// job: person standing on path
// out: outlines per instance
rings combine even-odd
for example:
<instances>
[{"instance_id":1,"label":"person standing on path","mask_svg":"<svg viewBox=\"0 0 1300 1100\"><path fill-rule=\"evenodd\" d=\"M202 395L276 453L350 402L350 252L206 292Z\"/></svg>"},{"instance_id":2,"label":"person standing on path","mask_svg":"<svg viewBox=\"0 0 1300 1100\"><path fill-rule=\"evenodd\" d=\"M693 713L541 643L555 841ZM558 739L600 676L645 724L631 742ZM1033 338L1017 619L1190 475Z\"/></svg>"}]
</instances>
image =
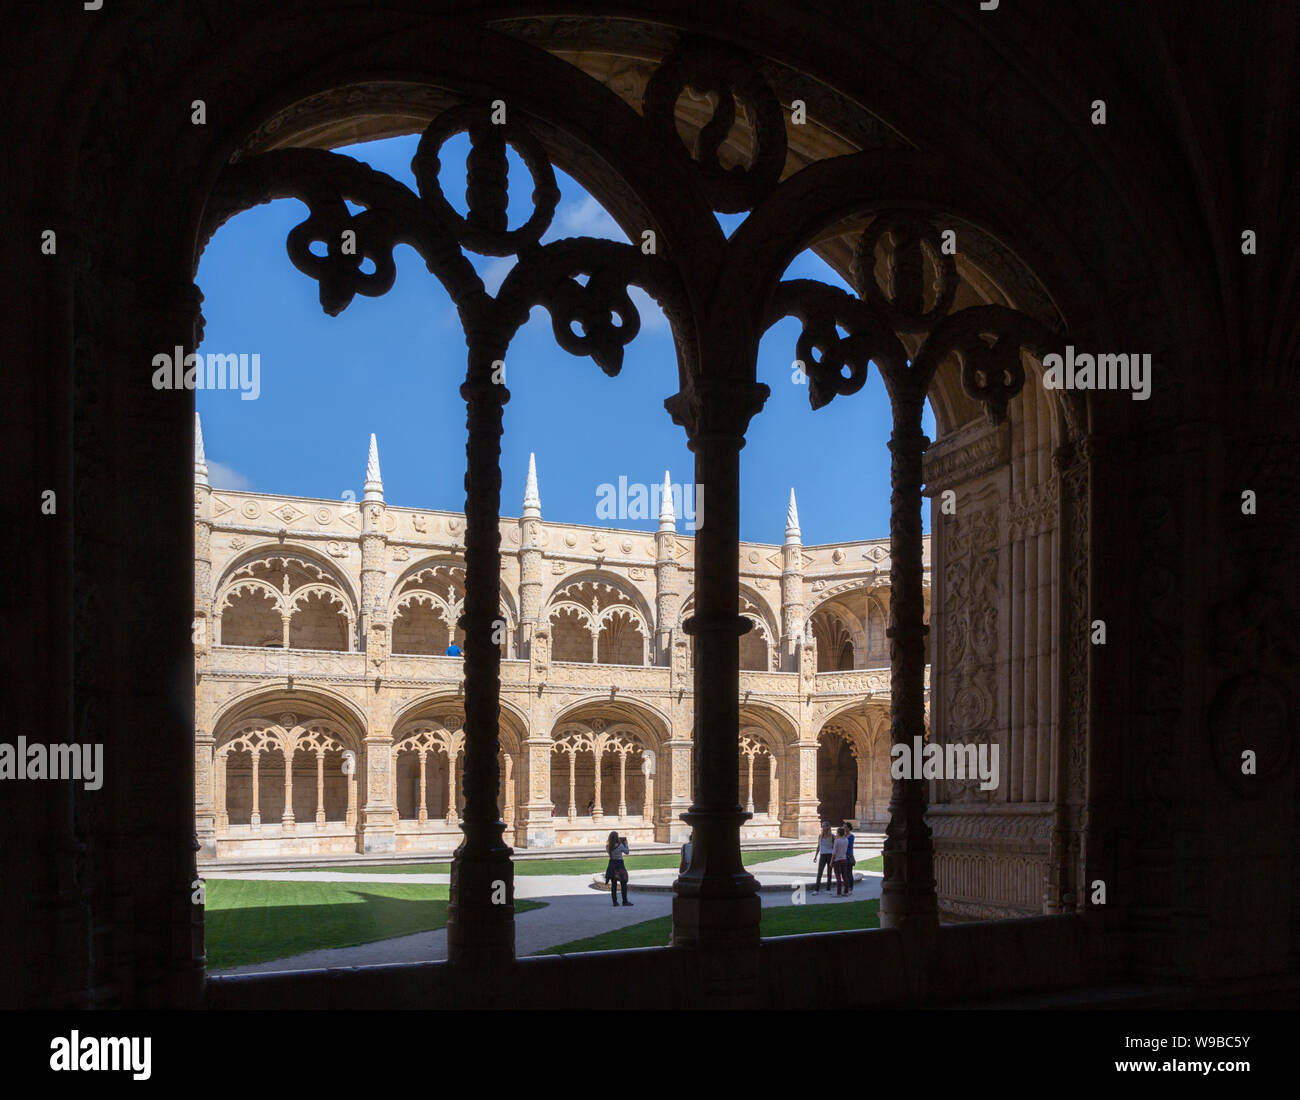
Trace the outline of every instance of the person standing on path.
<instances>
[{"instance_id":1,"label":"person standing on path","mask_svg":"<svg viewBox=\"0 0 1300 1100\"><path fill-rule=\"evenodd\" d=\"M682 846L679 868L679 874L684 874L688 870L692 855L694 834L694 830L692 829L688 838Z\"/></svg>"},{"instance_id":2,"label":"person standing on path","mask_svg":"<svg viewBox=\"0 0 1300 1100\"><path fill-rule=\"evenodd\" d=\"M832 863L835 874L836 884L836 897L847 896L846 883L846 873L848 846L848 841L845 827L841 826L838 830L832 846Z\"/></svg>"},{"instance_id":3,"label":"person standing on path","mask_svg":"<svg viewBox=\"0 0 1300 1100\"><path fill-rule=\"evenodd\" d=\"M854 889L854 878L853 871L856 861L854 853L854 845L855 837L852 822L846 820L844 825L847 835L847 865L846 869L848 894L852 894Z\"/></svg>"},{"instance_id":4,"label":"person standing on path","mask_svg":"<svg viewBox=\"0 0 1300 1100\"><path fill-rule=\"evenodd\" d=\"M624 906L632 906L627 895L628 875L623 858L630 852L626 839L619 836L616 831L612 831L607 840L607 852L609 859L605 877L610 884L613 906L618 907L617 893L621 885Z\"/></svg>"},{"instance_id":5,"label":"person standing on path","mask_svg":"<svg viewBox=\"0 0 1300 1100\"><path fill-rule=\"evenodd\" d=\"M822 873L825 868L828 893L832 883L831 877L832 871L833 839L829 823L823 823L814 857L817 862L817 873L813 893L817 895L820 891Z\"/></svg>"}]
</instances>

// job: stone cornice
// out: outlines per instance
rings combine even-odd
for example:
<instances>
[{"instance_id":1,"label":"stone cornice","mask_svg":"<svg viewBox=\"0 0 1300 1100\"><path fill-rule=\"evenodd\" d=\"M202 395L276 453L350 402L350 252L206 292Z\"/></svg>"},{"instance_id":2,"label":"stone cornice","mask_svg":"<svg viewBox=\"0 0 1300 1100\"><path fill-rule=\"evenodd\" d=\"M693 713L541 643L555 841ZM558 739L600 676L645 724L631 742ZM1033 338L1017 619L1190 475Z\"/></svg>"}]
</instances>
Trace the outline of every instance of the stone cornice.
<instances>
[{"instance_id":1,"label":"stone cornice","mask_svg":"<svg viewBox=\"0 0 1300 1100\"><path fill-rule=\"evenodd\" d=\"M989 472L1006 463L1010 455L1010 429L1008 420L994 427L981 417L928 447L923 457L923 470L925 481L925 495L929 496L960 485Z\"/></svg>"}]
</instances>

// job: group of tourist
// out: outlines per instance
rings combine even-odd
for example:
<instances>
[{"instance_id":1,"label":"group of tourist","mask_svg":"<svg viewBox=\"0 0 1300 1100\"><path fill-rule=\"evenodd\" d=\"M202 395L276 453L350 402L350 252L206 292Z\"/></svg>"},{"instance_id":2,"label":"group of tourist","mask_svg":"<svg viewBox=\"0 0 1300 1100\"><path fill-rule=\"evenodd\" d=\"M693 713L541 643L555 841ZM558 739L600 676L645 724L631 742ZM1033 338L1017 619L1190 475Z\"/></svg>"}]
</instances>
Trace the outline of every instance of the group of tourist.
<instances>
[{"instance_id":1,"label":"group of tourist","mask_svg":"<svg viewBox=\"0 0 1300 1100\"><path fill-rule=\"evenodd\" d=\"M813 893L817 895L820 891L823 869L826 873L826 889L830 890L832 869L834 873L837 898L853 894L854 882L852 869L856 862L854 855L854 836L852 823L846 821L833 835L830 823L823 822L814 857L817 864L817 873Z\"/></svg>"},{"instance_id":2,"label":"group of tourist","mask_svg":"<svg viewBox=\"0 0 1300 1100\"><path fill-rule=\"evenodd\" d=\"M825 870L827 892L831 889L833 872L837 898L852 895L854 890L853 868L855 864L853 824L847 821L833 832L829 823L823 821L814 858L818 866L813 894L820 893L822 875ZM624 861L629 852L628 840L613 830L608 836L606 846L608 858L604 881L609 884L614 907L618 906L618 893L621 886L624 907L632 905L627 896L628 874ZM680 873L684 874L690 865L694 836L694 830L681 850Z\"/></svg>"}]
</instances>

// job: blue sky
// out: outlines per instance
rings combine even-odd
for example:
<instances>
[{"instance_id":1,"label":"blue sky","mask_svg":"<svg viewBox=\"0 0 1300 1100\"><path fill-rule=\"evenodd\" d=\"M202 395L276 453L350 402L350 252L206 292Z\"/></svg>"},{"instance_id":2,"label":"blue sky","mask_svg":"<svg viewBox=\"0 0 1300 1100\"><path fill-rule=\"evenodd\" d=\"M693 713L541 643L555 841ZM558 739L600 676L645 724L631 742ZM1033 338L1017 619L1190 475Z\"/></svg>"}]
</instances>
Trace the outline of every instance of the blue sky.
<instances>
[{"instance_id":1,"label":"blue sky","mask_svg":"<svg viewBox=\"0 0 1300 1100\"><path fill-rule=\"evenodd\" d=\"M238 391L197 391L211 482L229 488L337 499L349 490L359 498L370 432L377 434L386 499L391 504L458 511L464 509L465 411L457 389L464 376L465 343L454 306L412 248L398 247L396 285L381 298L358 297L336 318L321 311L316 282L294 269L285 252L285 236L308 212L298 200L281 200L245 212L222 227L207 247L198 270L206 327L201 352L260 354L261 389L257 400L241 400ZM543 517L554 521L654 529L654 519L605 521L595 513L601 483L656 483L668 468L675 483L692 481L693 463L682 429L672 424L662 402L679 388L668 322L650 298L637 291L642 330L626 350L622 374L611 380L589 359L571 357L554 343L547 311L537 307L509 349L503 451L503 515L519 514L529 451L536 452ZM773 389L764 409L751 423L742 457L741 538L780 543L789 491L796 488L804 544L888 536L890 415L884 389L874 367L863 390L813 413L805 386L790 382L799 322L788 318L767 332L760 347L759 378ZM627 240L610 216L571 179L557 172L563 198L546 240L582 235ZM340 149L415 188L409 166L418 138L414 135ZM464 211L466 137L450 141L441 156L443 188L452 204ZM531 208L529 174L511 154L510 225L522 224ZM844 285L829 267L809 251L795 259L786 275ZM470 255L491 293L499 286L511 261ZM720 216L728 232L743 218Z\"/></svg>"}]
</instances>

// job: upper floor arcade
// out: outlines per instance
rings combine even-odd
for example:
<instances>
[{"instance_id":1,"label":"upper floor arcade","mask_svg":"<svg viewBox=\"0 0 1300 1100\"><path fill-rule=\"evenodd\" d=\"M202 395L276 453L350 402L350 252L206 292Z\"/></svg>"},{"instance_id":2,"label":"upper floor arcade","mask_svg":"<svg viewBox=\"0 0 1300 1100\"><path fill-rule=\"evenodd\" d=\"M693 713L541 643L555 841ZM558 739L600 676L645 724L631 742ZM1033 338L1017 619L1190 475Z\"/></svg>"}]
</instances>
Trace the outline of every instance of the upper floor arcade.
<instances>
[{"instance_id":1,"label":"upper floor arcade","mask_svg":"<svg viewBox=\"0 0 1300 1100\"><path fill-rule=\"evenodd\" d=\"M438 678L442 657L456 658L464 643L464 514L393 506L384 501L376 440L372 437L363 499L325 500L215 488L209 484L201 430L196 428L195 483L195 643L217 665L248 670L287 666L287 657L240 655L247 649L294 651L307 653L375 654L379 648L400 667ZM528 662L538 630L546 633L549 660L559 664L667 667L675 638L685 642L688 663L693 664L693 644L683 625L694 612L695 537L679 531L670 481L657 488L658 530L653 532L543 521L535 463L530 459L521 517L501 519L501 600L496 639L506 662ZM739 548L740 610L751 626L739 641L742 676L748 673L828 674L887 669L891 563L888 538L805 546L792 488L782 545L742 541ZM924 589L929 616L929 537L924 542Z\"/></svg>"}]
</instances>

